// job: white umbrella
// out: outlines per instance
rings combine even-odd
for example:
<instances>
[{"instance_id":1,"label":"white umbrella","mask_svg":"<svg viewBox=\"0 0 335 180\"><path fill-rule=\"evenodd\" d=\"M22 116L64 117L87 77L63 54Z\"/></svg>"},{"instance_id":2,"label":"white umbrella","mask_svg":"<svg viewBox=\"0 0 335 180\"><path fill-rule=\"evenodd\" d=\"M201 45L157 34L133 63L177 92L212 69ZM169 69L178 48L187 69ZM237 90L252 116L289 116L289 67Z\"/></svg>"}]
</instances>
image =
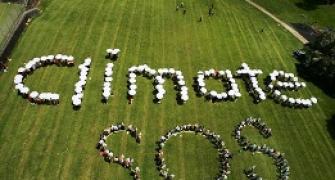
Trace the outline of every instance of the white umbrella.
<instances>
[{"instance_id":1,"label":"white umbrella","mask_svg":"<svg viewBox=\"0 0 335 180\"><path fill-rule=\"evenodd\" d=\"M29 88L28 87L25 87L21 88L21 93L24 94L28 94L29 92Z\"/></svg>"},{"instance_id":2,"label":"white umbrella","mask_svg":"<svg viewBox=\"0 0 335 180\"><path fill-rule=\"evenodd\" d=\"M61 59L62 58L62 54L58 54L54 57L57 59Z\"/></svg>"},{"instance_id":3,"label":"white umbrella","mask_svg":"<svg viewBox=\"0 0 335 180\"><path fill-rule=\"evenodd\" d=\"M34 99L38 97L39 93L35 91L32 91L29 95L30 97Z\"/></svg>"},{"instance_id":4,"label":"white umbrella","mask_svg":"<svg viewBox=\"0 0 335 180\"><path fill-rule=\"evenodd\" d=\"M106 87L110 87L111 84L108 82L104 82L103 86Z\"/></svg>"},{"instance_id":5,"label":"white umbrella","mask_svg":"<svg viewBox=\"0 0 335 180\"><path fill-rule=\"evenodd\" d=\"M137 89L137 85L133 84L128 87L131 89L136 90Z\"/></svg>"},{"instance_id":6,"label":"white umbrella","mask_svg":"<svg viewBox=\"0 0 335 180\"><path fill-rule=\"evenodd\" d=\"M131 78L127 81L130 81L128 82L132 84L136 83L136 79L135 78Z\"/></svg>"},{"instance_id":7,"label":"white umbrella","mask_svg":"<svg viewBox=\"0 0 335 180\"><path fill-rule=\"evenodd\" d=\"M178 80L178 85L183 86L186 84L184 80L180 80L179 82Z\"/></svg>"},{"instance_id":8,"label":"white umbrella","mask_svg":"<svg viewBox=\"0 0 335 180\"><path fill-rule=\"evenodd\" d=\"M200 81L199 84L200 87L205 87L205 82L204 81Z\"/></svg>"},{"instance_id":9,"label":"white umbrella","mask_svg":"<svg viewBox=\"0 0 335 180\"><path fill-rule=\"evenodd\" d=\"M20 84L15 85L15 89L18 90L24 87L24 85L20 83Z\"/></svg>"},{"instance_id":10,"label":"white umbrella","mask_svg":"<svg viewBox=\"0 0 335 180\"><path fill-rule=\"evenodd\" d=\"M186 91L180 91L180 94L183 95L188 95L188 92Z\"/></svg>"},{"instance_id":11,"label":"white umbrella","mask_svg":"<svg viewBox=\"0 0 335 180\"><path fill-rule=\"evenodd\" d=\"M132 96L136 95L136 91L132 89L128 91L128 94Z\"/></svg>"},{"instance_id":12,"label":"white umbrella","mask_svg":"<svg viewBox=\"0 0 335 180\"><path fill-rule=\"evenodd\" d=\"M159 84L155 86L155 89L158 90L163 89L163 85Z\"/></svg>"},{"instance_id":13,"label":"white umbrella","mask_svg":"<svg viewBox=\"0 0 335 180\"><path fill-rule=\"evenodd\" d=\"M111 92L111 88L109 87L104 87L103 90L105 92Z\"/></svg>"},{"instance_id":14,"label":"white umbrella","mask_svg":"<svg viewBox=\"0 0 335 180\"><path fill-rule=\"evenodd\" d=\"M113 75L113 71L111 70L107 70L105 73L106 78L107 77L111 77Z\"/></svg>"},{"instance_id":15,"label":"white umbrella","mask_svg":"<svg viewBox=\"0 0 335 180\"><path fill-rule=\"evenodd\" d=\"M18 70L18 73L22 73L25 72L26 69L22 67L21 66Z\"/></svg>"},{"instance_id":16,"label":"white umbrella","mask_svg":"<svg viewBox=\"0 0 335 180\"><path fill-rule=\"evenodd\" d=\"M104 93L103 91L103 95L106 99L112 94L110 92L106 91Z\"/></svg>"},{"instance_id":17,"label":"white umbrella","mask_svg":"<svg viewBox=\"0 0 335 180\"><path fill-rule=\"evenodd\" d=\"M225 92L221 93L221 94L224 100L225 99L228 97L228 96L226 92Z\"/></svg>"},{"instance_id":18,"label":"white umbrella","mask_svg":"<svg viewBox=\"0 0 335 180\"><path fill-rule=\"evenodd\" d=\"M79 86L75 88L76 95L77 94L82 93L83 90L82 87Z\"/></svg>"},{"instance_id":19,"label":"white umbrella","mask_svg":"<svg viewBox=\"0 0 335 180\"><path fill-rule=\"evenodd\" d=\"M228 96L234 96L235 95L235 91L233 90L229 90L228 92Z\"/></svg>"},{"instance_id":20,"label":"white umbrella","mask_svg":"<svg viewBox=\"0 0 335 180\"><path fill-rule=\"evenodd\" d=\"M182 86L181 89L181 91L188 91L188 88L186 86Z\"/></svg>"},{"instance_id":21,"label":"white umbrella","mask_svg":"<svg viewBox=\"0 0 335 180\"><path fill-rule=\"evenodd\" d=\"M318 102L317 98L313 97L310 99L313 104L316 104Z\"/></svg>"},{"instance_id":22,"label":"white umbrella","mask_svg":"<svg viewBox=\"0 0 335 180\"><path fill-rule=\"evenodd\" d=\"M78 106L82 105L81 104L81 100L77 98L75 98L73 102L73 105Z\"/></svg>"},{"instance_id":23,"label":"white umbrella","mask_svg":"<svg viewBox=\"0 0 335 180\"><path fill-rule=\"evenodd\" d=\"M164 89L160 89L159 88L158 93L165 94L166 94L166 90Z\"/></svg>"},{"instance_id":24,"label":"white umbrella","mask_svg":"<svg viewBox=\"0 0 335 180\"><path fill-rule=\"evenodd\" d=\"M112 82L113 80L113 78L111 77L106 77L105 80L105 82Z\"/></svg>"},{"instance_id":25,"label":"white umbrella","mask_svg":"<svg viewBox=\"0 0 335 180\"><path fill-rule=\"evenodd\" d=\"M207 89L203 87L201 88L200 89L201 93L206 94L207 93Z\"/></svg>"},{"instance_id":26,"label":"white umbrella","mask_svg":"<svg viewBox=\"0 0 335 180\"><path fill-rule=\"evenodd\" d=\"M212 90L212 91L209 92L210 96L215 97L216 97L218 93L217 92Z\"/></svg>"},{"instance_id":27,"label":"white umbrella","mask_svg":"<svg viewBox=\"0 0 335 180\"><path fill-rule=\"evenodd\" d=\"M129 76L131 78L135 78L136 76L136 74L134 73L130 73Z\"/></svg>"},{"instance_id":28,"label":"white umbrella","mask_svg":"<svg viewBox=\"0 0 335 180\"><path fill-rule=\"evenodd\" d=\"M189 100L189 96L187 95L182 95L181 98L184 102L185 101Z\"/></svg>"},{"instance_id":29,"label":"white umbrella","mask_svg":"<svg viewBox=\"0 0 335 180\"><path fill-rule=\"evenodd\" d=\"M48 59L47 56L42 56L41 59L41 61L46 61Z\"/></svg>"},{"instance_id":30,"label":"white umbrella","mask_svg":"<svg viewBox=\"0 0 335 180\"><path fill-rule=\"evenodd\" d=\"M114 65L113 63L107 63L106 67L111 69L115 66Z\"/></svg>"},{"instance_id":31,"label":"white umbrella","mask_svg":"<svg viewBox=\"0 0 335 180\"><path fill-rule=\"evenodd\" d=\"M156 93L156 98L159 100L163 99L163 95L164 96L162 93L158 93L157 95Z\"/></svg>"}]
</instances>

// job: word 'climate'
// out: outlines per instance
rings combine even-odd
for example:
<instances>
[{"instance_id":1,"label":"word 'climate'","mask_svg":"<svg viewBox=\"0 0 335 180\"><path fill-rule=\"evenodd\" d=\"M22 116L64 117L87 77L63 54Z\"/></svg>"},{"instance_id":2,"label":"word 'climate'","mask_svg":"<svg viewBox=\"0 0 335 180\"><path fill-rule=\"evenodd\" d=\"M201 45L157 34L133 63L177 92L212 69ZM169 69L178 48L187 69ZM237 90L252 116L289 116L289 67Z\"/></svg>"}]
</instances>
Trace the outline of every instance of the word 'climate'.
<instances>
[{"instance_id":1,"label":"word 'climate'","mask_svg":"<svg viewBox=\"0 0 335 180\"><path fill-rule=\"evenodd\" d=\"M246 63L242 63L240 68L235 73L228 69L224 70L217 70L213 69L198 71L194 78L192 86L196 94L205 98L209 101L216 102L235 101L242 96L235 78L241 79L245 82L248 93L253 97L255 104L267 99L267 96L283 106L295 108L306 108L311 107L318 102L315 97L301 98L290 97L281 93L284 91L296 91L306 87L306 83L301 81L292 73L288 73L281 70L274 70L264 79L266 90L259 87L258 75L263 74L262 70L250 68ZM189 99L189 89L186 84L182 71L171 68L162 68L154 69L145 64L141 65L135 66L128 68L127 83L128 90L127 95L129 104L132 104L137 93L137 87L136 80L137 76L142 76L149 80L153 81L154 89L154 102L159 104L163 99L166 92L164 88L164 84L166 80L171 80L174 84L177 95L177 100L178 104L185 104ZM15 88L22 97L27 98L30 102L38 104L48 104L55 105L59 103L60 95L56 93L46 92L39 92L32 90L24 84L24 79L33 73L37 69L51 65L56 65L60 67L74 67L74 56L58 54L56 55L51 55L34 58L18 69L18 72L14 79ZM83 63L78 66L79 72L79 79L74 86L74 94L72 97L72 103L74 108L80 108L84 97L84 92L92 62L91 58L86 58ZM120 49L108 49L106 58L114 61L106 64L104 76L104 82L102 86L102 102L107 103L111 95L113 95L112 87L114 62L119 58ZM212 90L206 88L206 80L210 78L219 81L225 86L225 90L219 92Z\"/></svg>"}]
</instances>

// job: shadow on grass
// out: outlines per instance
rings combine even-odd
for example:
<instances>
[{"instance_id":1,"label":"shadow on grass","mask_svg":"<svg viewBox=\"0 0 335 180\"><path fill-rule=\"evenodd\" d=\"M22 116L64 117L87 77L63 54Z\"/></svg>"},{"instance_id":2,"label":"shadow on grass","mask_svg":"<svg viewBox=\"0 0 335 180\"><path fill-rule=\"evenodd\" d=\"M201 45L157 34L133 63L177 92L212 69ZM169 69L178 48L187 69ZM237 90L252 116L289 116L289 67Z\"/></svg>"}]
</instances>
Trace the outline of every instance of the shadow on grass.
<instances>
[{"instance_id":1,"label":"shadow on grass","mask_svg":"<svg viewBox=\"0 0 335 180\"><path fill-rule=\"evenodd\" d=\"M335 113L327 122L327 129L330 135L334 140L335 138Z\"/></svg>"},{"instance_id":2,"label":"shadow on grass","mask_svg":"<svg viewBox=\"0 0 335 180\"><path fill-rule=\"evenodd\" d=\"M317 86L327 95L333 98L335 98L335 88L332 84L334 83L326 82L321 78L312 76L309 72L308 72L298 63L297 62L296 67L298 74L298 76L303 78L307 81L312 83Z\"/></svg>"},{"instance_id":3,"label":"shadow on grass","mask_svg":"<svg viewBox=\"0 0 335 180\"><path fill-rule=\"evenodd\" d=\"M317 9L319 5L326 5L328 3L327 0L301 0L303 1L297 2L294 4L299 8L307 11L311 11Z\"/></svg>"}]
</instances>

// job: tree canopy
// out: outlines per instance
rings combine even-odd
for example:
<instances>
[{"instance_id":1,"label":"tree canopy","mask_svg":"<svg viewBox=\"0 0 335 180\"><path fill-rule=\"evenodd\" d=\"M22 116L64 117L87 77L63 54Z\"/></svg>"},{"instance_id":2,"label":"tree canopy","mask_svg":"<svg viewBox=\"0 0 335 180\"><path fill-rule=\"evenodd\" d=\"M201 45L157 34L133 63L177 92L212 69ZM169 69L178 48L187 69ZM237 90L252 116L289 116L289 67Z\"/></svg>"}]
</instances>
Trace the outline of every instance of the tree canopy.
<instances>
[{"instance_id":1,"label":"tree canopy","mask_svg":"<svg viewBox=\"0 0 335 180\"><path fill-rule=\"evenodd\" d=\"M318 83L322 83L333 90L335 89L335 31L330 29L322 31L320 35L312 42L304 46L303 51L304 53L299 55L301 70L305 76L309 77L318 81Z\"/></svg>"}]
</instances>

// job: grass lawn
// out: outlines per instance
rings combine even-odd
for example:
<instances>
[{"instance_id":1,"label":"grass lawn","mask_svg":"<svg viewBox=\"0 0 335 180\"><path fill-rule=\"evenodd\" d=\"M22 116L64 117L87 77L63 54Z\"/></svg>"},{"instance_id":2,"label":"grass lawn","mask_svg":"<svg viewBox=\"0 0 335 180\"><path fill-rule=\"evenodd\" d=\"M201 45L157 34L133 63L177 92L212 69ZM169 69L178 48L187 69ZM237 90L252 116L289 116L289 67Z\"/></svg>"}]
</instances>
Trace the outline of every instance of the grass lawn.
<instances>
[{"instance_id":1,"label":"grass lawn","mask_svg":"<svg viewBox=\"0 0 335 180\"><path fill-rule=\"evenodd\" d=\"M312 24L317 25L323 27L330 27L335 28L335 5L313 5L302 7L299 4L303 3L304 0L254 0L254 2L258 3L274 14L283 19L284 21L292 23L301 23Z\"/></svg>"},{"instance_id":2,"label":"grass lawn","mask_svg":"<svg viewBox=\"0 0 335 180\"><path fill-rule=\"evenodd\" d=\"M22 5L18 4L12 4L4 3L0 3L0 46L3 39L7 34L10 29L12 25L17 19L20 14L24 9L24 8Z\"/></svg>"},{"instance_id":3,"label":"grass lawn","mask_svg":"<svg viewBox=\"0 0 335 180\"><path fill-rule=\"evenodd\" d=\"M333 179L333 171L335 167L335 142L327 130L328 119L335 113L335 100L327 96L318 88L311 83L303 90L293 93L295 97L305 97L316 96L320 102L312 108L299 110L282 107L269 99L257 105L253 104L242 81L238 80L242 95L237 101L213 104L195 96L194 92L190 90L190 100L184 105L177 105L175 98L176 94L170 81L166 83L167 94L161 105L153 104L152 86L150 81L144 78L138 78L138 90L133 105L127 105L126 95L127 69L133 65L146 63L153 68L172 67L183 71L189 89L198 70L205 70L211 68L236 70L243 61L253 67L262 69L264 74L260 76L260 83L274 68L296 73L294 60L291 56L292 51L303 46L293 36L266 16L242 0L215 1L216 13L212 18L207 16L207 0L184 0L187 10L186 16L175 10L176 1L150 0L145 1L133 0L118 1L114 0L70 0L45 1L43 14L34 20L23 35L13 52L8 73L0 74L0 178L5 179L131 179L128 172L118 165L105 163L96 150L95 146L103 129L116 122L136 125L143 134L142 144L136 144L135 140L123 133L110 137L108 143L115 153L123 153L134 158L136 163L141 169L142 179L160 179L154 163L155 143L159 137L177 125L191 123L200 123L222 136L227 146L234 154L230 179L246 179L242 170L255 164L257 173L266 179L276 179L275 167L270 158L260 154L253 155L248 152L239 153L240 148L231 136L235 124L250 116L261 117L272 129L274 136L266 140L261 137L255 129L249 129L243 133L259 145L265 143L285 153L291 168L291 179L298 180ZM14 91L12 82L18 68L33 57L57 53L72 54L77 58L76 65L82 63L85 57L91 56L93 61L82 107L79 111L72 110L71 99L75 83L78 79L77 66L72 68L60 68L55 66L39 69L25 81L28 86L39 91L53 91L61 94L61 103L57 106L43 106L31 105L28 101L23 99ZM214 179L218 170L217 154L206 139L192 135L171 138L166 146L165 153L167 164L177 179ZM115 65L113 79L114 97L106 104L100 103L105 63L105 48L116 47L122 50L121 56ZM218 83L211 81L211 88L221 88ZM205 19L201 23L197 21L202 14ZM258 32L264 27L264 33Z\"/></svg>"}]
</instances>

